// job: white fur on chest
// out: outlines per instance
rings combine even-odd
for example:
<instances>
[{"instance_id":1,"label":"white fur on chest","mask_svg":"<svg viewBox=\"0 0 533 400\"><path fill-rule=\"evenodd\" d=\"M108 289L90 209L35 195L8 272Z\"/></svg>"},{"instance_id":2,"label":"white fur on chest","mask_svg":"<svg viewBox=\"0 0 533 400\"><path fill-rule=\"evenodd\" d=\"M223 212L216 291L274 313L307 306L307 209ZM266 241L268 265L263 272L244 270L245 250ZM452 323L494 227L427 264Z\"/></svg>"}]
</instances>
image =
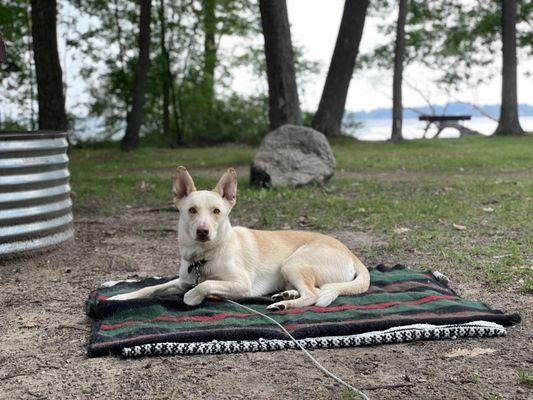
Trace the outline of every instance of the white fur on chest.
<instances>
[{"instance_id":1,"label":"white fur on chest","mask_svg":"<svg viewBox=\"0 0 533 400\"><path fill-rule=\"evenodd\" d=\"M262 296L282 290L287 286L280 272L281 262L274 257L269 260L262 260L258 258L257 244L247 228L238 227L229 229L225 237L220 237L217 243L180 243L180 251L182 255L180 270L180 277L193 285L208 280L234 280L239 282L246 281L250 287L250 296ZM199 279L196 283L196 273L193 269L190 274L188 268L194 262L204 259L208 262L199 268Z\"/></svg>"}]
</instances>

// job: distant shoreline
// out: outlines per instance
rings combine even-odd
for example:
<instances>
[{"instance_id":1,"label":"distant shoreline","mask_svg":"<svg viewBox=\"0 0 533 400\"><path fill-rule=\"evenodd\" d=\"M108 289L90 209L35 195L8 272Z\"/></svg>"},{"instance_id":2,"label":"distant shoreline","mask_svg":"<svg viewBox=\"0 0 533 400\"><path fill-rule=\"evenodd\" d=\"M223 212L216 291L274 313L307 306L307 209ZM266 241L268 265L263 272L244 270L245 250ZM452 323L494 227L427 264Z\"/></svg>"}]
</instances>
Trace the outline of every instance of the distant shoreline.
<instances>
[{"instance_id":1,"label":"distant shoreline","mask_svg":"<svg viewBox=\"0 0 533 400\"><path fill-rule=\"evenodd\" d=\"M392 118L377 118L375 119L358 120L359 124L345 129L346 133L360 140L379 141L387 140L390 138L392 122ZM464 122L464 126L477 131L484 135L491 136L497 126L497 122L484 116L473 116L471 120ZM403 125L403 137L406 139L418 139L422 137L426 123L415 118L405 118ZM533 116L522 116L519 118L523 129L529 132L533 131ZM452 128L444 129L439 137L444 139L447 138L455 138L459 136L458 131ZM428 137L432 137L436 132L435 127L428 129Z\"/></svg>"},{"instance_id":2,"label":"distant shoreline","mask_svg":"<svg viewBox=\"0 0 533 400\"><path fill-rule=\"evenodd\" d=\"M468 103L458 102L448 103L448 106L442 105L433 105L434 110L428 106L410 107L411 109L404 108L404 118L408 119L413 118L418 118L419 114L424 114L469 115L473 117L486 117L485 113L496 119L499 117L500 105L496 104L479 106L483 113ZM392 108L377 108L369 111L346 111L344 118L345 122L384 119L391 119L392 115ZM518 112L520 117L528 117L533 116L533 105L522 103L518 105ZM420 112L418 113L412 110L415 109Z\"/></svg>"}]
</instances>

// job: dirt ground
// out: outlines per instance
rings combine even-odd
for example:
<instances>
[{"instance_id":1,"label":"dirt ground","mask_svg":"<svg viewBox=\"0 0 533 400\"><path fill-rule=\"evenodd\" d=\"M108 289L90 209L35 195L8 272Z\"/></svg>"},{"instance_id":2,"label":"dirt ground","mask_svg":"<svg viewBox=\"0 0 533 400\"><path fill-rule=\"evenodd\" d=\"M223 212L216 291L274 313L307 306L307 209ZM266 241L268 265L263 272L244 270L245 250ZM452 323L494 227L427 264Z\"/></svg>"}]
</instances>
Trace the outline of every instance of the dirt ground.
<instances>
[{"instance_id":1,"label":"dirt ground","mask_svg":"<svg viewBox=\"0 0 533 400\"><path fill-rule=\"evenodd\" d=\"M177 239L172 229L178 214L126 208L122 214L111 217L94 217L95 213L77 213L75 241L55 251L24 259L4 262L0 269L0 399L7 399L235 399L325 399L350 398L340 386L324 375L299 351L201 356L181 356L161 358L124 359L116 357L87 358L85 350L91 323L84 315L83 306L88 292L106 280L137 276L174 275L178 268ZM468 298L483 301L503 310L522 313L523 323L509 329L507 337L388 345L373 347L313 351L315 356L323 365L357 387L372 387L365 392L374 399L532 399L533 391L519 382L516 369L533 369L533 301L531 295L487 288L458 270L451 278L453 287ZM342 240L369 265L387 261L387 238L376 238L362 232L338 232L331 232ZM405 258L396 261L416 267L425 255L406 254ZM371 249L373 255L370 260L364 253ZM374 388L382 385L397 385L390 388Z\"/></svg>"}]
</instances>

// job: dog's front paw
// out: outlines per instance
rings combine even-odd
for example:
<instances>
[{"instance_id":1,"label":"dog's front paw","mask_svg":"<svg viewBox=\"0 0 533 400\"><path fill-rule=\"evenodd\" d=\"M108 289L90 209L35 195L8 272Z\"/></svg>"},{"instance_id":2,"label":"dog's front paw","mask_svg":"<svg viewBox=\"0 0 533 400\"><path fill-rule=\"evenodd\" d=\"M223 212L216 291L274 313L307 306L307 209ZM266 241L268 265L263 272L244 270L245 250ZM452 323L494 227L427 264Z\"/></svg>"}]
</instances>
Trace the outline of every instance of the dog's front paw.
<instances>
[{"instance_id":1,"label":"dog's front paw","mask_svg":"<svg viewBox=\"0 0 533 400\"><path fill-rule=\"evenodd\" d=\"M204 295L200 293L198 289L196 288L188 291L184 296L184 303L190 306L195 306L200 304L203 300L204 299Z\"/></svg>"},{"instance_id":2,"label":"dog's front paw","mask_svg":"<svg viewBox=\"0 0 533 400\"><path fill-rule=\"evenodd\" d=\"M119 301L130 300L136 297L130 293L125 293L123 294L117 295L107 298L107 300L114 301Z\"/></svg>"}]
</instances>

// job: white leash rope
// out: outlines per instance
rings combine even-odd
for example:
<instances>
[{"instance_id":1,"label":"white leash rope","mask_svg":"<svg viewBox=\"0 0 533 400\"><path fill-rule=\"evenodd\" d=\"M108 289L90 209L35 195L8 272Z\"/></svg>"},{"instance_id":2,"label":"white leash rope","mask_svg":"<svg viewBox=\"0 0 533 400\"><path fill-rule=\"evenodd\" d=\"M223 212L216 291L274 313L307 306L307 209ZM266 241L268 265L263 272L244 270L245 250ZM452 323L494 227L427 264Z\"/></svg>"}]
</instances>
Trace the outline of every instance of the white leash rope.
<instances>
[{"instance_id":1,"label":"white leash rope","mask_svg":"<svg viewBox=\"0 0 533 400\"><path fill-rule=\"evenodd\" d=\"M338 382L351 390L361 397L365 400L370 400L368 396L365 393L346 382L328 370L324 367L302 346L299 341L292 336L285 327L284 327L278 322L269 316L246 306L229 299L224 298L223 300L225 301L241 307L253 313L263 317L269 320L281 328L290 338L311 360L320 370Z\"/></svg>"}]
</instances>

